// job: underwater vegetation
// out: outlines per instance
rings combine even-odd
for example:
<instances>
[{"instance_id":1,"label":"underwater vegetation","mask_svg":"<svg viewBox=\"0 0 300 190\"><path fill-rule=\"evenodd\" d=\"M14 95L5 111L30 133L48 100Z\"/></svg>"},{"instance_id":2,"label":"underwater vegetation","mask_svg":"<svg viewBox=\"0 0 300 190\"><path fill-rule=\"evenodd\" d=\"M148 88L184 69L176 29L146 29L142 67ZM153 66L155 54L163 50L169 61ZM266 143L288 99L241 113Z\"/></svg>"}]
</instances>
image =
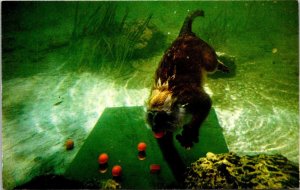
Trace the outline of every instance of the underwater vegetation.
<instances>
[{"instance_id":1,"label":"underwater vegetation","mask_svg":"<svg viewBox=\"0 0 300 190\"><path fill-rule=\"evenodd\" d=\"M214 154L209 152L206 156L191 164L186 173L185 183L188 189L217 189L221 188L236 189L252 188L257 189L278 189L295 188L299 187L299 173L298 166L283 156L279 155L271 155L261 154L253 156L239 156L233 152L221 154Z\"/></svg>"},{"instance_id":2,"label":"underwater vegetation","mask_svg":"<svg viewBox=\"0 0 300 190\"><path fill-rule=\"evenodd\" d=\"M121 185L114 180L112 179L107 180L104 184L103 183L102 189L121 189Z\"/></svg>"},{"instance_id":3,"label":"underwater vegetation","mask_svg":"<svg viewBox=\"0 0 300 190\"><path fill-rule=\"evenodd\" d=\"M119 11L116 3L110 2L111 3L96 4L98 5L93 12L83 14L82 9L77 2L75 10L74 23L71 41L70 53L78 56L73 57L70 62L73 67L75 62L75 69L82 71L102 72L111 74L111 71L124 75L124 72L128 74L134 70L129 61L135 59L148 57L152 56L155 51L160 50L161 44L165 42L164 35L160 32L159 32L156 26L150 23L153 14L149 14L146 18L129 20L129 10L125 8L125 12L121 16L118 15ZM122 18L118 20L118 16Z\"/></svg>"},{"instance_id":4,"label":"underwater vegetation","mask_svg":"<svg viewBox=\"0 0 300 190\"><path fill-rule=\"evenodd\" d=\"M205 157L200 158L187 167L184 177L184 184L182 184L178 187L190 189L273 189L280 189L295 188L299 187L299 183L298 179L299 174L298 165L290 161L285 157L279 154L275 155L260 154L240 156L233 152L219 154L215 154L208 152ZM18 189L43 189L47 188L59 189L121 189L122 185L121 181L113 179L107 179L91 178L84 182L75 180L61 175L51 175L40 175L26 183L15 188Z\"/></svg>"},{"instance_id":5,"label":"underwater vegetation","mask_svg":"<svg viewBox=\"0 0 300 190\"><path fill-rule=\"evenodd\" d=\"M226 76L216 73L208 78L207 86L211 91L214 106L228 146L229 150L241 155L259 153L281 154L295 162L299 162L299 95L299 78L298 15L297 2L265 1L233 1L192 1L114 2L47 2L11 2L7 1L2 3L2 77L3 95L2 104L3 180L4 188L8 190L27 182L36 176L52 174L62 176L106 107L142 106L148 94L153 72L166 48L166 37L168 43L175 39L187 11L200 8L206 11L205 19L196 20L194 29L196 34L215 47L217 51L225 53L221 60L232 65L231 69L236 66L235 71ZM141 35L132 42L125 38L133 30L142 29L149 17L149 21ZM71 151L66 151L65 141L70 138L76 143ZM43 187L50 188L60 179L49 175L50 182ZM82 187L72 182L71 188ZM43 178L38 178L38 182L44 183ZM105 23L110 23L113 27L109 28ZM108 28L105 32L99 28ZM126 50L130 43L132 48ZM234 63L230 57L234 55Z\"/></svg>"}]
</instances>

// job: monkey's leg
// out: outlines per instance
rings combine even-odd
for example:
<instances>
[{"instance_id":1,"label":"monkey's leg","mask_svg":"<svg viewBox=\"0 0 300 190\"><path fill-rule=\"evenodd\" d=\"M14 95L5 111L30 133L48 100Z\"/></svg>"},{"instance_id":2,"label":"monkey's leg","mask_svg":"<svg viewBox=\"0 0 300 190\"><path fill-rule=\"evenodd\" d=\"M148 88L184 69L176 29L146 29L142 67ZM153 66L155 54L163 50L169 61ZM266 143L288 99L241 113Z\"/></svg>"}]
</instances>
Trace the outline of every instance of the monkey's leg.
<instances>
[{"instance_id":1,"label":"monkey's leg","mask_svg":"<svg viewBox=\"0 0 300 190\"><path fill-rule=\"evenodd\" d=\"M189 148L193 146L193 143L198 143L199 141L198 137L199 135L199 129L201 125L208 115L212 104L211 101L210 97L203 91L202 91L197 95L199 96L193 96L193 97L188 103L186 107L186 111L192 114L192 118L190 122L187 124L183 126L183 130L181 134L182 135L177 135L176 138L181 144L183 146L186 148Z\"/></svg>"}]
</instances>

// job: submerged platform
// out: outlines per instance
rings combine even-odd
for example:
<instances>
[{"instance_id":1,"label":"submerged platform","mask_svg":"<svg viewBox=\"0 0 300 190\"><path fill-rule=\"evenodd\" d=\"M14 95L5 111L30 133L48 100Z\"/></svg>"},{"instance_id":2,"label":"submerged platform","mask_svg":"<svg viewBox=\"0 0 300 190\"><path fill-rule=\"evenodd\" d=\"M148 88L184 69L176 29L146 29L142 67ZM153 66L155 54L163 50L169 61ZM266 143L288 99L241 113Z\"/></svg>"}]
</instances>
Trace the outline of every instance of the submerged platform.
<instances>
[{"instance_id":1,"label":"submerged platform","mask_svg":"<svg viewBox=\"0 0 300 190\"><path fill-rule=\"evenodd\" d=\"M200 158L205 156L207 152L220 153L227 153L228 149L214 109L212 109L208 117L200 129L199 138L199 143L195 144L192 149L188 150L180 146L175 137L173 139L175 152L169 154L154 137L150 129L146 127L143 107L118 107L114 108L106 108L92 131L86 140L84 144L65 173L66 178L78 180L82 182L95 181L99 182L99 187L101 182L112 178L111 170L114 165L120 165L122 168L121 187L127 189L136 189L171 188L175 188L178 182L178 175L175 170L183 165L184 167ZM105 153L109 154L108 169L106 173L99 173L98 157L101 153ZM139 142L144 142L147 144L146 155L146 159L142 160L138 160L138 153L137 146ZM159 164L162 170L158 173L150 173L150 164Z\"/></svg>"}]
</instances>

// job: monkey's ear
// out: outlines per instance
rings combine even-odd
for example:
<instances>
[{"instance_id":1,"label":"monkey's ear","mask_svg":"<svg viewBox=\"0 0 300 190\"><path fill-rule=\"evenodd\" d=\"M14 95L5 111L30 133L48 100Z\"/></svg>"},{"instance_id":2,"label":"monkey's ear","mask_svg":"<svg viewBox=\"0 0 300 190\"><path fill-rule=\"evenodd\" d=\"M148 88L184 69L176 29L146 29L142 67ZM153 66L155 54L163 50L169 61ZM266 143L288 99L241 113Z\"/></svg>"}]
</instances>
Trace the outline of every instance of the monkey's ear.
<instances>
[{"instance_id":1,"label":"monkey's ear","mask_svg":"<svg viewBox=\"0 0 300 190\"><path fill-rule=\"evenodd\" d=\"M222 62L220 60L216 60L218 61L218 65L217 69L220 71L224 72L225 73L229 73L230 71L228 67Z\"/></svg>"}]
</instances>

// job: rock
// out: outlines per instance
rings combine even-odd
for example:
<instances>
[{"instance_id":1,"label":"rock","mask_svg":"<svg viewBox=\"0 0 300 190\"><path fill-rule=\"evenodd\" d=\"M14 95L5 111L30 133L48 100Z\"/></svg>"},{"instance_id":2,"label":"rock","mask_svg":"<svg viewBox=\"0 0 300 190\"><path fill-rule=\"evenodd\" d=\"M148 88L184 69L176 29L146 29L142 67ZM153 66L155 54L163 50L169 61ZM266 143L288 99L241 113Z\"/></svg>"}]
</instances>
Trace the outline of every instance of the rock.
<instances>
[{"instance_id":1,"label":"rock","mask_svg":"<svg viewBox=\"0 0 300 190\"><path fill-rule=\"evenodd\" d=\"M272 189L295 188L299 187L299 173L298 166L290 161L286 158L280 155L267 155L263 154L252 156L239 156L234 153L214 154L208 152L205 158L201 158L192 164L187 170L185 174L185 187L191 189L206 189L231 188L235 189L239 188Z\"/></svg>"},{"instance_id":2,"label":"rock","mask_svg":"<svg viewBox=\"0 0 300 190\"><path fill-rule=\"evenodd\" d=\"M207 159L211 161L216 161L217 160L217 156L214 154L210 152L209 151L206 155Z\"/></svg>"},{"instance_id":3,"label":"rock","mask_svg":"<svg viewBox=\"0 0 300 190\"><path fill-rule=\"evenodd\" d=\"M133 38L129 39L133 42L132 53L132 57L133 59L146 58L152 57L156 52L162 52L165 47L167 37L162 31L161 32L157 26L150 22L146 25L144 20L136 20L136 21L125 24L124 29L130 34L139 34L137 35L132 35L136 38Z\"/></svg>"}]
</instances>

